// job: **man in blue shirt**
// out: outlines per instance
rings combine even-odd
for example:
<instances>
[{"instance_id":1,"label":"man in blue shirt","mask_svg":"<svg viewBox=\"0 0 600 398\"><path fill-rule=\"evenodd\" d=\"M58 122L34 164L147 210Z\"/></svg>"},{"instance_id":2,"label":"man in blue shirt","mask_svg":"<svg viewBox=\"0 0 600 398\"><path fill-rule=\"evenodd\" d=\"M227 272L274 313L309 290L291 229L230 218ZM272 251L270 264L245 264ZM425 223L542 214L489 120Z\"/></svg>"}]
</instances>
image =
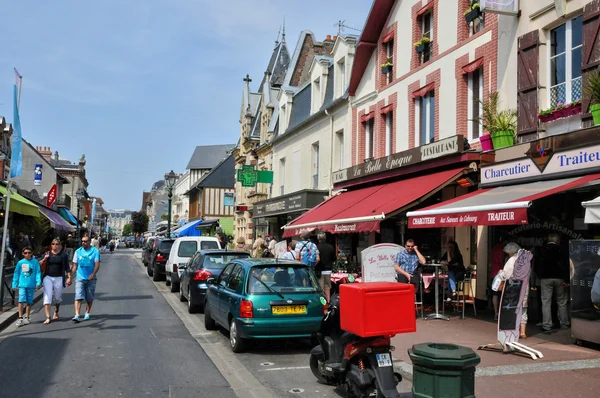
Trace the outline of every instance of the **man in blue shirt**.
<instances>
[{"instance_id":1,"label":"man in blue shirt","mask_svg":"<svg viewBox=\"0 0 600 398\"><path fill-rule=\"evenodd\" d=\"M80 322L80 314L81 304L84 299L86 300L86 312L83 320L90 320L90 313L94 297L96 285L96 277L100 264L100 254L97 248L91 246L90 240L90 236L84 236L81 240L82 246L76 250L73 258L71 272L71 279L76 272L75 285L75 301L74 305L75 311L75 315L72 320L77 323Z\"/></svg>"},{"instance_id":2,"label":"man in blue shirt","mask_svg":"<svg viewBox=\"0 0 600 398\"><path fill-rule=\"evenodd\" d=\"M394 263L394 267L397 274L397 281L403 283L412 283L415 287L415 292L417 291L420 281L420 273L418 269L418 265L427 263L424 257L419 251L418 248L415 244L414 240L410 239L405 242L405 251L400 251L396 256Z\"/></svg>"}]
</instances>

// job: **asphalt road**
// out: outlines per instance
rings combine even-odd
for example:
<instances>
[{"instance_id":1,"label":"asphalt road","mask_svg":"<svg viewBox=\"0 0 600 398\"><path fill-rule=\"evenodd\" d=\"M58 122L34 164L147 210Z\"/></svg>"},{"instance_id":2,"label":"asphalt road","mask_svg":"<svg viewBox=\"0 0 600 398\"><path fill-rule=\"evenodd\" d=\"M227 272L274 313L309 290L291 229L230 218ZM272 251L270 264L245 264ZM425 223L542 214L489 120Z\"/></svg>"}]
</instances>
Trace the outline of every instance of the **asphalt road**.
<instances>
[{"instance_id":1,"label":"asphalt road","mask_svg":"<svg viewBox=\"0 0 600 398\"><path fill-rule=\"evenodd\" d=\"M74 290L72 286L65 290L60 320L43 326L45 316L40 303L35 305L31 324L18 328L12 326L0 333L0 397L140 397L163 397L167 398L194 397L236 397L233 389L155 286L146 276L129 249L120 249L113 254L104 254L97 287L97 297L92 310L92 319L78 324L72 323Z\"/></svg>"}]
</instances>

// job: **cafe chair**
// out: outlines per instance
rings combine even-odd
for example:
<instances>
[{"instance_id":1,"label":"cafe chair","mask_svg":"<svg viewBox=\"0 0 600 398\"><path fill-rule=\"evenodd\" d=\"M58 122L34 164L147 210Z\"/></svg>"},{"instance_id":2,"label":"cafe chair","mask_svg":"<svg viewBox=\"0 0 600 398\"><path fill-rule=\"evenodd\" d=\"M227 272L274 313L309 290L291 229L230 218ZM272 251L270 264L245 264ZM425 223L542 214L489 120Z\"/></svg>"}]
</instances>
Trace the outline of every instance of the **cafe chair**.
<instances>
[{"instance_id":1,"label":"cafe chair","mask_svg":"<svg viewBox=\"0 0 600 398\"><path fill-rule=\"evenodd\" d=\"M457 286L457 292L456 299L453 298L452 303L454 306L455 310L459 305L462 306L462 314L461 319L465 319L465 308L467 304L472 304L474 313L474 316L476 316L476 310L474 293L472 285L473 279L473 269L468 269L465 273L464 280L456 282Z\"/></svg>"},{"instance_id":2,"label":"cafe chair","mask_svg":"<svg viewBox=\"0 0 600 398\"><path fill-rule=\"evenodd\" d=\"M419 273L420 278L419 285L419 290L420 291L415 294L415 309L418 316L418 310L419 304L421 307L421 318L424 319L424 306L423 295L424 285L422 273Z\"/></svg>"}]
</instances>

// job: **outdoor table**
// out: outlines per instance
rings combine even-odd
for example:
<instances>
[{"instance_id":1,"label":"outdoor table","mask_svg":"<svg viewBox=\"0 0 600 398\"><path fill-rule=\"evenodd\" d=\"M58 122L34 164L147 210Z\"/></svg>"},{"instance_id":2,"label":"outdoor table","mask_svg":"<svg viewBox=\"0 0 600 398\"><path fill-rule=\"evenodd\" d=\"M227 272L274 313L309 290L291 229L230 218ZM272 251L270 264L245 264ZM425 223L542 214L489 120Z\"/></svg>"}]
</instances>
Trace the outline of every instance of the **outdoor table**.
<instances>
[{"instance_id":1,"label":"outdoor table","mask_svg":"<svg viewBox=\"0 0 600 398\"><path fill-rule=\"evenodd\" d=\"M428 266L435 267L435 313L429 314L426 318L426 320L435 319L440 319L449 321L448 317L439 313L439 268L443 264L425 264Z\"/></svg>"},{"instance_id":2,"label":"outdoor table","mask_svg":"<svg viewBox=\"0 0 600 398\"><path fill-rule=\"evenodd\" d=\"M332 283L347 283L347 279L350 274L348 273L343 273L339 272L337 273L332 273L330 278ZM359 275L355 273L354 272L355 279L354 283L358 283L362 282L362 278L357 276Z\"/></svg>"},{"instance_id":3,"label":"outdoor table","mask_svg":"<svg viewBox=\"0 0 600 398\"><path fill-rule=\"evenodd\" d=\"M424 290L426 292L430 292L429 288L432 283L435 279L435 274L433 273L424 273L422 274ZM443 280L439 281L443 283L443 286L446 286L447 275L444 274L439 277L443 279Z\"/></svg>"}]
</instances>

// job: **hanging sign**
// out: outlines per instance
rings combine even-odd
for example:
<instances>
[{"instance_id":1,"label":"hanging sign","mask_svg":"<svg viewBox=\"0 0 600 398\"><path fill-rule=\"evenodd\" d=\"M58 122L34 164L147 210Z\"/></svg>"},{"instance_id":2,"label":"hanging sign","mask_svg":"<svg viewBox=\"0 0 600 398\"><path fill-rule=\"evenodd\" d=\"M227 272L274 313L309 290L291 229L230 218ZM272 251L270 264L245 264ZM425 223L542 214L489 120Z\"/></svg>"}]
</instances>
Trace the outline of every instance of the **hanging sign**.
<instances>
[{"instance_id":1,"label":"hanging sign","mask_svg":"<svg viewBox=\"0 0 600 398\"><path fill-rule=\"evenodd\" d=\"M34 175L34 185L38 186L41 185L42 181L42 164L35 164Z\"/></svg>"},{"instance_id":2,"label":"hanging sign","mask_svg":"<svg viewBox=\"0 0 600 398\"><path fill-rule=\"evenodd\" d=\"M234 206L234 194L232 193L224 193L224 206Z\"/></svg>"},{"instance_id":3,"label":"hanging sign","mask_svg":"<svg viewBox=\"0 0 600 398\"><path fill-rule=\"evenodd\" d=\"M54 203L56 201L57 193L57 186L55 183L51 188L47 195L47 201L46 205L47 207L51 207Z\"/></svg>"}]
</instances>

